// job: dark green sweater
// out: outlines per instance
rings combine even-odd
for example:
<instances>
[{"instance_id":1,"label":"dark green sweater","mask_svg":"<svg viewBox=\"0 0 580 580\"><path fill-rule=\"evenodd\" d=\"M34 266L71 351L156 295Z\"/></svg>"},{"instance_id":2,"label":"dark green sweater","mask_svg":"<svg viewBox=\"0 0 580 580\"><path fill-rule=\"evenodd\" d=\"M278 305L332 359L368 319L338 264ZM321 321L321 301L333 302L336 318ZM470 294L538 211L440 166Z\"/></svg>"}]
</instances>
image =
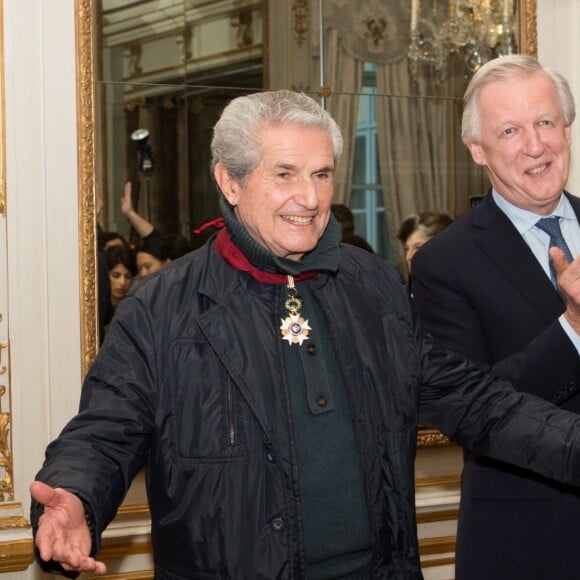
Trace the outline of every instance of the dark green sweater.
<instances>
[{"instance_id":1,"label":"dark green sweater","mask_svg":"<svg viewBox=\"0 0 580 580\"><path fill-rule=\"evenodd\" d=\"M296 285L304 301L301 313L313 329L308 340L300 345L284 344L285 365L292 405L304 534L307 580L336 578L369 579L372 557L368 510L365 497L362 463L353 428L349 397L342 380L323 315L307 288L307 281Z\"/></svg>"},{"instance_id":2,"label":"dark green sweater","mask_svg":"<svg viewBox=\"0 0 580 580\"><path fill-rule=\"evenodd\" d=\"M365 494L362 460L354 432L349 397L343 381L332 345L325 317L308 288L308 280L295 284L304 302L300 314L309 321L312 330L308 339L302 345L283 343L284 365L290 397L294 428L302 518L307 580L326 580L338 578L353 580L370 580L373 554L368 511ZM313 270L334 272L338 269L340 258L340 231L333 217L316 249L297 262L275 257L252 238L234 216L228 205L222 200L222 212L232 240L255 266L268 272L297 274ZM284 305L287 296L286 288L281 288L280 301L280 319L288 315ZM327 313L332 316L341 313Z\"/></svg>"}]
</instances>

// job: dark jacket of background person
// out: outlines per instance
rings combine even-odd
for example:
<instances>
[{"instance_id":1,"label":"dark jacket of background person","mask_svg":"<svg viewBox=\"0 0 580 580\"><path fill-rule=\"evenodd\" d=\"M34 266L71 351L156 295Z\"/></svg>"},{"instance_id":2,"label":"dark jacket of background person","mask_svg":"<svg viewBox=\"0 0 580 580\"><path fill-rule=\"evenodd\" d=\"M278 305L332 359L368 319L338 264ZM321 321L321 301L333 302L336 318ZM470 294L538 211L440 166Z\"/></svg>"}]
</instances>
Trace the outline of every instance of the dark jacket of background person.
<instances>
[{"instance_id":1,"label":"dark jacket of background person","mask_svg":"<svg viewBox=\"0 0 580 580\"><path fill-rule=\"evenodd\" d=\"M462 216L422 248L413 259L414 296L425 327L442 346L455 350L473 360L491 364L496 375L511 379L519 390L530 392L576 413L580 413L580 360L577 352L557 320L566 307L530 249L489 193L479 205ZM529 578L526 572L513 564L513 552L524 554L534 578L566 580L579 578L578 547L580 543L580 496L577 489L564 486L511 466L467 453L462 481L460 520L458 543L462 548L457 563L459 571L463 565L462 556L469 560L474 552L484 550L499 568L505 571L505 578ZM475 570L470 564L465 578L491 580L486 570ZM580 219L580 199L567 195L575 211Z\"/></svg>"},{"instance_id":2,"label":"dark jacket of background person","mask_svg":"<svg viewBox=\"0 0 580 580\"><path fill-rule=\"evenodd\" d=\"M349 207L343 204L332 204L331 210L340 227L342 235L341 238L342 243L344 243L359 247L374 254L372 246L361 236L355 233L355 224L354 215Z\"/></svg>"},{"instance_id":3,"label":"dark jacket of background person","mask_svg":"<svg viewBox=\"0 0 580 580\"><path fill-rule=\"evenodd\" d=\"M111 289L109 277L109 271L106 258L103 252L97 251L97 269L98 291L98 312L99 334L99 344L101 344L104 337L105 329L113 314L113 308L111 302Z\"/></svg>"},{"instance_id":4,"label":"dark jacket of background person","mask_svg":"<svg viewBox=\"0 0 580 580\"><path fill-rule=\"evenodd\" d=\"M176 580L195 578L233 578L240 580L304 579L304 561L289 389L281 367L283 344L271 321L279 317L279 301L285 285L259 282L245 272L230 268L216 252L214 237L205 246L163 269L120 304L107 338L84 382L80 412L50 446L39 479L72 490L81 497L94 524L93 553L98 550L101 533L113 517L133 477L147 464L147 486L151 511L156 578ZM373 578L421 579L415 518L414 471L419 402L426 420L465 445L527 466L531 463L551 476L580 482L580 420L540 400L525 398L502 383L493 383L482 369L451 353L435 349L420 327L404 284L391 265L369 253L343 245L340 270L335 275L322 273L304 282L326 315L330 334L352 405L353 424L363 460L367 499L375 552ZM40 509L33 506L32 521L36 527ZM527 444L532 437L537 443L533 448Z\"/></svg>"}]
</instances>

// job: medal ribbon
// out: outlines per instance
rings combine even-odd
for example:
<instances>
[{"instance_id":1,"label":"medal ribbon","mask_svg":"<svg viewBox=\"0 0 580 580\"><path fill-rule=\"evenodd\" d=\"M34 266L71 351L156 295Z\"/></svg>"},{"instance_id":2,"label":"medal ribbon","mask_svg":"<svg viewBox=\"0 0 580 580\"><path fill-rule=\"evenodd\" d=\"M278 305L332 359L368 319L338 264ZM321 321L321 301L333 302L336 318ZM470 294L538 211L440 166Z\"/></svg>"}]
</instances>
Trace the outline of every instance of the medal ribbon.
<instances>
[{"instance_id":1,"label":"medal ribbon","mask_svg":"<svg viewBox=\"0 0 580 580\"><path fill-rule=\"evenodd\" d=\"M280 331L283 339L291 345L296 344L302 345L303 341L308 340L311 329L307 320L300 316L299 311L302 306L302 300L298 295L294 282L315 277L318 271L310 271L301 273L295 276L265 272L253 265L245 255L232 241L227 230L223 229L217 234L216 247L219 255L232 267L238 270L247 272L260 282L283 284L287 284L288 296L285 305L289 315L281 321Z\"/></svg>"},{"instance_id":2,"label":"medal ribbon","mask_svg":"<svg viewBox=\"0 0 580 580\"><path fill-rule=\"evenodd\" d=\"M242 251L231 241L228 231L224 228L218 233L216 241L216 248L220 256L232 267L238 270L247 272L253 277L259 281L269 283L288 284L288 275L268 272L261 270L252 264ZM313 278L319 272L315 271L307 271L299 274L293 277L295 281L298 281Z\"/></svg>"}]
</instances>

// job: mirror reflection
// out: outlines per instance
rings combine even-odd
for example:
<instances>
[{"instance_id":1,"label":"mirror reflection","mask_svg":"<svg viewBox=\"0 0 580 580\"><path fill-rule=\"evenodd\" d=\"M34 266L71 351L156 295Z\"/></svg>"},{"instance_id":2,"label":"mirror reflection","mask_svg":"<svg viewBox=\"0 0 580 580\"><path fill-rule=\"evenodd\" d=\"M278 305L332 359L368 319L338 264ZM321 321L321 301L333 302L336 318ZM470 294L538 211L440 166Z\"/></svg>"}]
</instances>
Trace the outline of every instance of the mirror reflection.
<instances>
[{"instance_id":1,"label":"mirror reflection","mask_svg":"<svg viewBox=\"0 0 580 580\"><path fill-rule=\"evenodd\" d=\"M520 50L521 3L516 0L370 0L295 0L291 2L259 0L101 0L96 7L97 68L96 72L98 220L103 232L119 235L134 249L149 241L149 258L166 262L169 249L156 247L154 241L180 240L186 248L202 244L213 228L197 233L201 225L220 216L215 189L209 173L209 144L212 128L224 106L235 96L263 89L287 88L305 91L321 101L339 123L345 137L344 156L336 174L335 202L351 209L356 234L365 239L376 253L396 264L407 275L404 247L399 236L401 224L410 216L424 212L442 212L456 218L489 187L482 169L474 165L460 139L461 98L470 76L486 60ZM136 279L145 274L144 262Z\"/></svg>"}]
</instances>

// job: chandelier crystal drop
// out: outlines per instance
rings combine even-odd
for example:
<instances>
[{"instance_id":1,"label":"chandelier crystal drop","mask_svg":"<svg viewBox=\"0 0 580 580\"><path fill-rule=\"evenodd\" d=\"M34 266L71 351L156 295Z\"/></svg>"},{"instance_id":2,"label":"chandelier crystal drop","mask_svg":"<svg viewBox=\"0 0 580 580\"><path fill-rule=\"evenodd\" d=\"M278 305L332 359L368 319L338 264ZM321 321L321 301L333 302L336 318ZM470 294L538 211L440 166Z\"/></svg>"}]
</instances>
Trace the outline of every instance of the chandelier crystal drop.
<instances>
[{"instance_id":1,"label":"chandelier crystal drop","mask_svg":"<svg viewBox=\"0 0 580 580\"><path fill-rule=\"evenodd\" d=\"M469 77L490 59L517 52L517 13L516 0L411 0L410 41L407 54L413 76L416 76L419 63L426 63L434 68L438 82L445 80L450 60L455 57L463 61Z\"/></svg>"}]
</instances>

